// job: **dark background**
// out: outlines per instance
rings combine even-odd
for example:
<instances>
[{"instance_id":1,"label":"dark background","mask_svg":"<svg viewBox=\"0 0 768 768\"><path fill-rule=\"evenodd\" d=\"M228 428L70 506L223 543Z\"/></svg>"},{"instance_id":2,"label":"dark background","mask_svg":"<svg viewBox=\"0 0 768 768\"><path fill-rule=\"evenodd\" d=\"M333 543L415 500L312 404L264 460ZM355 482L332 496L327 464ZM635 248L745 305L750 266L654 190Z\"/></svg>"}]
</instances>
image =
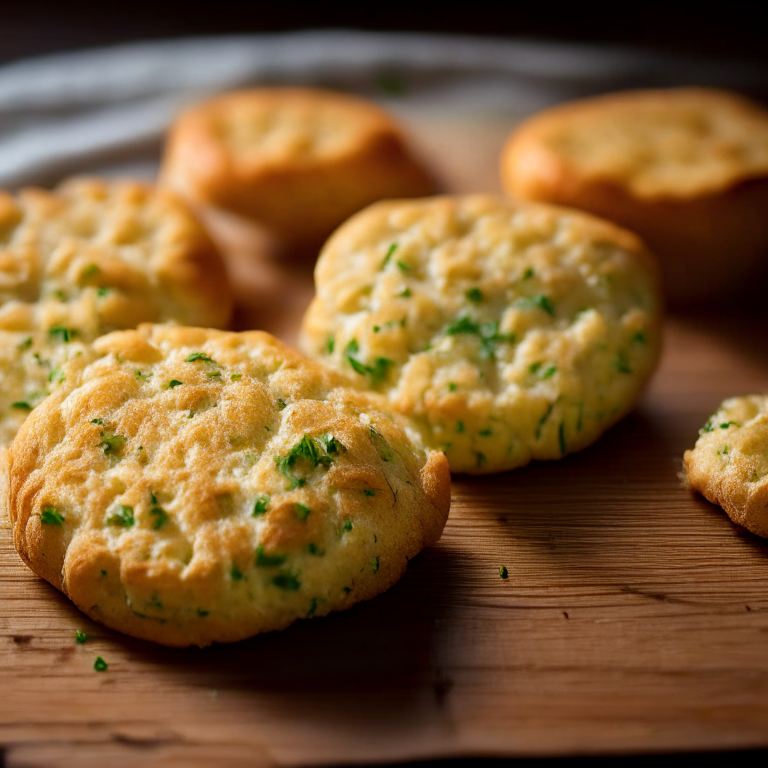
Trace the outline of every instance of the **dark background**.
<instances>
[{"instance_id":1,"label":"dark background","mask_svg":"<svg viewBox=\"0 0 768 768\"><path fill-rule=\"evenodd\" d=\"M768 39L762 19L756 15L759 3L728 2L685 7L679 4L651 2L598 3L505 2L503 13L488 4L463 4L431 3L429 12L413 4L410 10L388 2L362 2L357 10L342 10L321 2L304 7L294 2L235 2L228 0L150 2L138 0L124 4L53 2L47 0L0 3L0 63L38 54L144 39L211 34L285 31L301 29L343 28L364 30L437 32L510 37L594 44L620 44L712 59L733 59L768 62Z\"/></svg>"}]
</instances>

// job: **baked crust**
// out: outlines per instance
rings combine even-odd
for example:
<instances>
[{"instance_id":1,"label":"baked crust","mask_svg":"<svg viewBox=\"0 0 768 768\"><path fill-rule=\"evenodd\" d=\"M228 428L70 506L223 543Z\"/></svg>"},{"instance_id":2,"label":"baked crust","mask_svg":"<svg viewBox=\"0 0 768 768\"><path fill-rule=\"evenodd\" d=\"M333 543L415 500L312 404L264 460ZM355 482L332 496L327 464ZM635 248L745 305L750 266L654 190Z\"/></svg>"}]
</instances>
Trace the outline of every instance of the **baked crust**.
<instances>
[{"instance_id":1,"label":"baked crust","mask_svg":"<svg viewBox=\"0 0 768 768\"><path fill-rule=\"evenodd\" d=\"M668 295L677 302L696 300L742 283L746 275L762 262L768 249L768 226L764 213L768 204L768 112L759 105L733 93L711 89L689 88L616 93L554 107L532 117L512 133L501 156L501 175L505 189L515 197L576 207L609 219L638 233L662 261Z\"/></svg>"},{"instance_id":2,"label":"baked crust","mask_svg":"<svg viewBox=\"0 0 768 768\"><path fill-rule=\"evenodd\" d=\"M175 321L191 325L225 326L230 319L232 300L222 261L204 230L184 202L171 192L136 182L75 178L53 192L26 188L16 196L0 192L0 373L4 385L0 397L0 444L8 444L30 410L60 383L66 361L90 356L88 343L103 333L149 321Z\"/></svg>"},{"instance_id":3,"label":"baked crust","mask_svg":"<svg viewBox=\"0 0 768 768\"><path fill-rule=\"evenodd\" d=\"M404 431L376 408L376 397L350 390L346 378L309 361L264 332L231 333L193 328L145 325L134 331L114 332L94 342L100 359L75 373L28 418L8 451L9 482L8 503L17 550L31 569L68 595L90 618L131 635L174 647L240 640L260 632L284 628L300 617L325 615L381 593L401 577L410 559L440 537L450 506L450 476L444 455L416 450Z\"/></svg>"},{"instance_id":4,"label":"baked crust","mask_svg":"<svg viewBox=\"0 0 768 768\"><path fill-rule=\"evenodd\" d=\"M684 479L690 488L700 493L711 502L722 507L733 521L759 536L768 537L768 395L752 395L725 400L700 431L694 448L685 452L683 465Z\"/></svg>"},{"instance_id":5,"label":"baked crust","mask_svg":"<svg viewBox=\"0 0 768 768\"><path fill-rule=\"evenodd\" d=\"M531 459L554 459L587 446L631 409L657 363L660 343L660 291L655 260L633 234L580 212L486 196L477 196L377 203L352 218L333 235L322 251L315 273L317 295L303 320L301 346L310 355L355 378L357 386L382 392L393 410L408 417L426 445L444 450L454 472L483 473L503 471L527 464Z\"/></svg>"},{"instance_id":6,"label":"baked crust","mask_svg":"<svg viewBox=\"0 0 768 768\"><path fill-rule=\"evenodd\" d=\"M362 98L328 91L297 88L261 88L227 94L193 106L179 116L171 128L162 165L160 180L197 204L230 211L263 226L283 244L294 248L320 244L329 233L350 215L370 203L383 198L419 196L433 191L431 180L407 150L401 130L389 116L375 104Z\"/></svg>"}]
</instances>

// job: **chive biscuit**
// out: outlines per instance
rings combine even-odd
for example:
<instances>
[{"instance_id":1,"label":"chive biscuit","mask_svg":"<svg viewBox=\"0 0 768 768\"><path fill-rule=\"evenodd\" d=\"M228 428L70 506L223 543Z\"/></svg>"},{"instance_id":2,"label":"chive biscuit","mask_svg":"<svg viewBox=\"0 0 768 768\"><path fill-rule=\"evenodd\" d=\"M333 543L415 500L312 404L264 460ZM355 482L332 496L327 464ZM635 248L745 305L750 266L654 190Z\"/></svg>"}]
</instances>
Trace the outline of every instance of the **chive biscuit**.
<instances>
[{"instance_id":1,"label":"chive biscuit","mask_svg":"<svg viewBox=\"0 0 768 768\"><path fill-rule=\"evenodd\" d=\"M383 393L394 411L407 415L427 445L444 450L454 472L493 473L525 465L533 459L555 459L589 445L631 409L655 366L659 349L660 302L655 261L634 236L608 223L574 211L486 196L381 202L356 215L336 232L322 251L315 273L317 294L304 319L301 344L310 355L354 377L358 386Z\"/></svg>"},{"instance_id":2,"label":"chive biscuit","mask_svg":"<svg viewBox=\"0 0 768 768\"><path fill-rule=\"evenodd\" d=\"M89 359L88 342L107 331L131 327L145 321L176 321L190 325L223 326L229 321L231 298L222 262L211 242L186 205L171 193L133 182L80 179L69 182L53 192L27 188L15 196L0 191L0 428L0 446L9 442L26 416L61 380L66 361Z\"/></svg>"},{"instance_id":3,"label":"chive biscuit","mask_svg":"<svg viewBox=\"0 0 768 768\"><path fill-rule=\"evenodd\" d=\"M660 259L668 294L678 302L717 296L743 282L746 275L762 264L768 244L768 109L728 91L688 88L617 93L554 107L534 116L513 132L502 155L501 172L506 190L518 198L573 206L604 217L637 232Z\"/></svg>"},{"instance_id":4,"label":"chive biscuit","mask_svg":"<svg viewBox=\"0 0 768 768\"><path fill-rule=\"evenodd\" d=\"M318 247L331 231L353 213L378 199L429 194L433 187L426 173L409 153L400 128L389 115L372 102L346 94L302 88L263 88L230 93L193 106L179 116L169 132L160 180L194 202L236 214L261 225L288 248Z\"/></svg>"},{"instance_id":5,"label":"chive biscuit","mask_svg":"<svg viewBox=\"0 0 768 768\"><path fill-rule=\"evenodd\" d=\"M345 378L312 362L263 332L231 333L193 328L145 325L137 330L111 333L93 343L101 358L74 375L33 412L8 450L10 511L17 550L31 569L68 595L91 618L130 635L177 647L239 640L260 632L285 628L297 618L320 616L383 593L402 576L410 559L441 536L450 504L450 476L444 455L415 449L402 429L376 410L375 398L348 388Z\"/></svg>"},{"instance_id":6,"label":"chive biscuit","mask_svg":"<svg viewBox=\"0 0 768 768\"><path fill-rule=\"evenodd\" d=\"M700 431L695 447L684 454L684 477L689 487L700 493L712 503L720 505L734 522L763 537L768 537L768 395L752 395L725 400Z\"/></svg>"}]
</instances>

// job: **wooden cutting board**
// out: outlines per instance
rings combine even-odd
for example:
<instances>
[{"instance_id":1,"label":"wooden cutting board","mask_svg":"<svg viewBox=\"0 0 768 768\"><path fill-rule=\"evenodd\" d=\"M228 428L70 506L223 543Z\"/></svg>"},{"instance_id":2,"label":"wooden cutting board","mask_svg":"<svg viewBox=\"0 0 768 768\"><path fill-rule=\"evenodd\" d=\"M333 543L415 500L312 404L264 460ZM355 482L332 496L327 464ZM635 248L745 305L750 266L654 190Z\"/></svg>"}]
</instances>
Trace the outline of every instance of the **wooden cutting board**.
<instances>
[{"instance_id":1,"label":"wooden cutting board","mask_svg":"<svg viewBox=\"0 0 768 768\"><path fill-rule=\"evenodd\" d=\"M768 544L730 523L721 511L682 488L678 476L683 451L694 443L699 428L723 397L768 389L768 320L729 311L669 318L661 367L637 410L586 452L492 477L455 479L450 519L440 543L414 560L403 580L386 594L340 615L298 623L286 631L204 650L174 651L124 637L87 620L63 596L24 568L13 549L6 519L0 525L0 753L8 767L246 766L385 761L469 755L510 756L768 747ZM468 120L426 113L411 122L415 140L450 190L497 190L496 157L511 120ZM263 327L291 340L312 290L310 267L263 260L246 234L235 232L230 241L239 295L239 326ZM93 671L97 655L109 662L106 673ZM85 645L74 644L78 628L91 637ZM499 578L499 565L509 568L508 580Z\"/></svg>"}]
</instances>

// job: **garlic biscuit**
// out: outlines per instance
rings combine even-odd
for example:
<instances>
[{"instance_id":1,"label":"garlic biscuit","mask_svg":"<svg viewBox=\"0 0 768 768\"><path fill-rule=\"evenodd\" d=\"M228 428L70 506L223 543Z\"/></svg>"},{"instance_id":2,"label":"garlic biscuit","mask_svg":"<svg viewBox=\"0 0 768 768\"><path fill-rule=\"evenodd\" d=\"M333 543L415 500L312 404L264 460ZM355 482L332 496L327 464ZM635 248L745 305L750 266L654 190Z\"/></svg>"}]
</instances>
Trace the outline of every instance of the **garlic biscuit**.
<instances>
[{"instance_id":1,"label":"garlic biscuit","mask_svg":"<svg viewBox=\"0 0 768 768\"><path fill-rule=\"evenodd\" d=\"M616 222L639 234L660 259L668 295L679 302L700 299L736 286L764 259L768 247L768 109L735 94L711 89L689 88L615 93L550 108L532 117L511 134L501 159L501 174L506 191L519 198L577 207Z\"/></svg>"},{"instance_id":2,"label":"garlic biscuit","mask_svg":"<svg viewBox=\"0 0 768 768\"><path fill-rule=\"evenodd\" d=\"M763 537L768 537L768 395L750 395L726 400L700 431L695 447L684 454L684 476L689 487L700 493L712 503L720 505L734 522Z\"/></svg>"},{"instance_id":3,"label":"garlic biscuit","mask_svg":"<svg viewBox=\"0 0 768 768\"><path fill-rule=\"evenodd\" d=\"M138 330L113 332L93 343L100 358L71 376L31 414L8 450L10 512L17 550L31 569L68 595L91 618L130 635L175 647L241 640L260 632L285 628L297 618L326 615L382 593L402 576L410 559L440 537L450 506L450 475L444 455L415 449L402 429L376 409L376 397L350 390L344 377L306 359L264 332L235 333L162 325L142 325Z\"/></svg>"},{"instance_id":4,"label":"garlic biscuit","mask_svg":"<svg viewBox=\"0 0 768 768\"><path fill-rule=\"evenodd\" d=\"M234 213L260 225L288 247L319 246L332 230L349 216L377 199L428 195L433 189L428 176L409 153L399 127L388 114L371 101L346 94L302 88L262 88L230 93L196 105L181 114L170 129L161 171L161 181L196 203Z\"/></svg>"},{"instance_id":5,"label":"garlic biscuit","mask_svg":"<svg viewBox=\"0 0 768 768\"><path fill-rule=\"evenodd\" d=\"M108 331L135 326L144 321L175 321L189 325L222 326L228 323L232 301L222 261L205 233L185 204L174 195L136 182L76 179L51 192L29 188L14 196L0 191L0 429L0 445L8 443L29 411L60 383L66 361L89 356L88 342Z\"/></svg>"},{"instance_id":6,"label":"garlic biscuit","mask_svg":"<svg viewBox=\"0 0 768 768\"><path fill-rule=\"evenodd\" d=\"M660 301L655 262L634 235L580 212L480 195L378 203L353 217L334 234L322 251L315 273L317 295L304 318L301 343L306 353L356 378L358 386L383 393L394 411L407 415L427 445L444 450L454 472L487 473L521 467L533 459L555 459L589 445L632 408L657 361L660 336Z\"/></svg>"}]
</instances>

